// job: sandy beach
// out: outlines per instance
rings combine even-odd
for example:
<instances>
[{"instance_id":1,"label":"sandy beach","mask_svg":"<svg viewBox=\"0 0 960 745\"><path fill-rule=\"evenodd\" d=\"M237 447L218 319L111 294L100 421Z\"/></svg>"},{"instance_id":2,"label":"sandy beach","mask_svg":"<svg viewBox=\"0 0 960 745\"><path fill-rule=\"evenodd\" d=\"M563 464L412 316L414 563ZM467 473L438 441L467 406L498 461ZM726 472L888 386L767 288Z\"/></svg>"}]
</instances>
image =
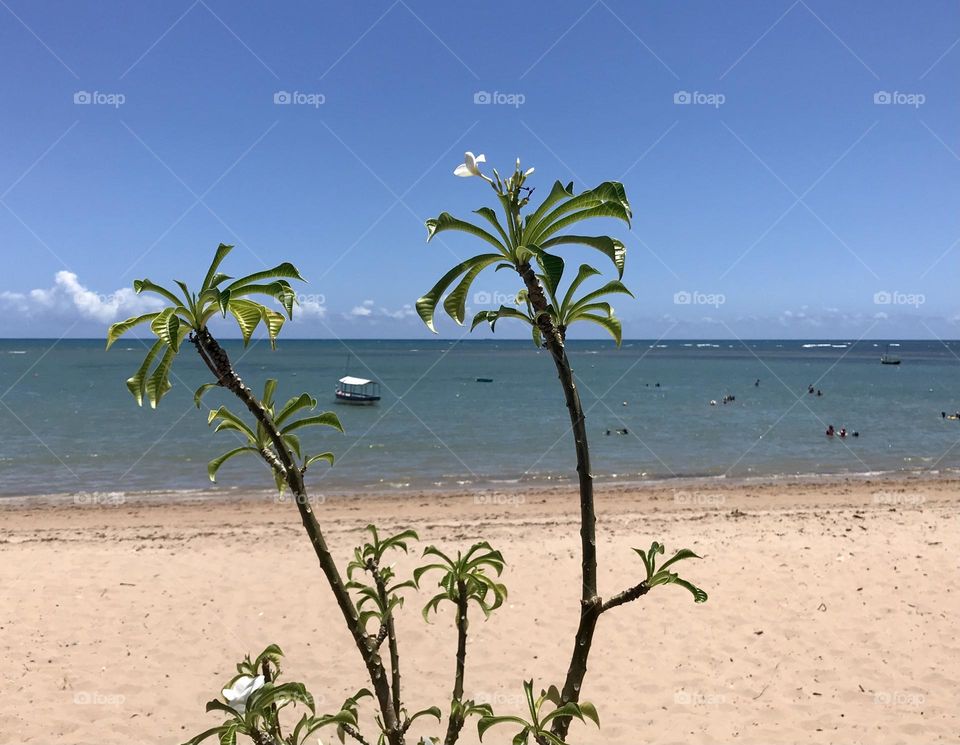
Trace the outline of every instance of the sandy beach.
<instances>
[{"instance_id":1,"label":"sandy beach","mask_svg":"<svg viewBox=\"0 0 960 745\"><path fill-rule=\"evenodd\" d=\"M709 603L697 606L683 590L665 586L603 618L584 693L600 710L603 727L577 726L571 732L572 743L626 745L637 743L946 743L960 740L960 646L956 637L960 482L862 479L821 483L656 485L602 489L598 499L602 595L612 595L637 581L640 564L630 549L663 539L669 549L688 546L705 558L683 566L684 573L710 593ZM364 685L361 667L300 527L293 504L252 496L170 503L121 499L88 506L11 500L0 510L0 691L0 743L178 743L220 721L202 708L232 673L232 663L274 641L287 652L287 678L305 681L326 711L335 711L344 697ZM575 497L567 487L546 491L446 496L415 494L385 498L330 497L319 509L332 549L344 562L366 523L374 519L383 529L411 526L420 530L421 544L455 549L484 537L505 553L510 599L490 620L472 622L465 690L502 713L520 713L522 679L545 685L559 680L568 660L577 611L578 571ZM412 707L447 704L455 639L448 610L429 628L419 618L425 594L410 596L398 619L406 697ZM485 742L509 742L512 730L489 733ZM425 724L412 730L417 737L441 732ZM476 727L469 726L461 742L476 743Z\"/></svg>"}]
</instances>

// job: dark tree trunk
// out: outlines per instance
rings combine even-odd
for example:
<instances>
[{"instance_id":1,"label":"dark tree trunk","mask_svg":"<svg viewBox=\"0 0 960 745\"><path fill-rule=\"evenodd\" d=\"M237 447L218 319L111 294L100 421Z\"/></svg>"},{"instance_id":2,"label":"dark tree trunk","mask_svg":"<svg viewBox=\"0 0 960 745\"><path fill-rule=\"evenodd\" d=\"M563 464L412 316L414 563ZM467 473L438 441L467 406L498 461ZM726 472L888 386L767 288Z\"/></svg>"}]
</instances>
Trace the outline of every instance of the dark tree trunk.
<instances>
[{"instance_id":1,"label":"dark tree trunk","mask_svg":"<svg viewBox=\"0 0 960 745\"><path fill-rule=\"evenodd\" d=\"M274 465L282 468L285 480L293 495L304 527L313 546L321 567L368 671L379 706L390 745L404 745L404 738L391 695L390 686L374 640L367 635L360 623L357 611L326 543L305 489L302 473L267 411L234 370L227 354L205 327L194 333L191 340L201 357L216 377L219 384L237 396L268 433L273 444L279 463Z\"/></svg>"}]
</instances>

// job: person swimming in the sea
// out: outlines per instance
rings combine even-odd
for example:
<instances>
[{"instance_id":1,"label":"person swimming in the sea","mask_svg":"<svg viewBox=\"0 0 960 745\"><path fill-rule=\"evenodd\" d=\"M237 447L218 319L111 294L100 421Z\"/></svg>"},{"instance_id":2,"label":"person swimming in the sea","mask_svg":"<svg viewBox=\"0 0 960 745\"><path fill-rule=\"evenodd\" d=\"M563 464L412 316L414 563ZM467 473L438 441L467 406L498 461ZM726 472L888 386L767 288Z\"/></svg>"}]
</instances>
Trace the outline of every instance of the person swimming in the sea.
<instances>
[{"instance_id":1,"label":"person swimming in the sea","mask_svg":"<svg viewBox=\"0 0 960 745\"><path fill-rule=\"evenodd\" d=\"M830 424L827 429L825 433L827 437L833 437L835 433L834 425Z\"/></svg>"}]
</instances>

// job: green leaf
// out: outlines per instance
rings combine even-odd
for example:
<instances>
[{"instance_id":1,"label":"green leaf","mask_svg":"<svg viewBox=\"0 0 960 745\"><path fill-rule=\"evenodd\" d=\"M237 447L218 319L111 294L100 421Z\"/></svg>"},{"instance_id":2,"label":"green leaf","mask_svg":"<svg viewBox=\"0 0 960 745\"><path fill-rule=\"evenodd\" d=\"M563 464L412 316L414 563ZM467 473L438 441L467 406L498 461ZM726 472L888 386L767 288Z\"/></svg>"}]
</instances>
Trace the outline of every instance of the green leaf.
<instances>
[{"instance_id":1,"label":"green leaf","mask_svg":"<svg viewBox=\"0 0 960 745\"><path fill-rule=\"evenodd\" d=\"M466 272L463 278L457 286L445 299L443 306L448 315L460 325L463 325L467 295L471 286L478 274L484 270L488 265L480 263L474 266Z\"/></svg>"},{"instance_id":2,"label":"green leaf","mask_svg":"<svg viewBox=\"0 0 960 745\"><path fill-rule=\"evenodd\" d=\"M191 293L187 285L182 281L178 280L174 280L175 284L177 284L180 288L183 294L185 307L191 307L191 301L195 298L192 298Z\"/></svg>"},{"instance_id":3,"label":"green leaf","mask_svg":"<svg viewBox=\"0 0 960 745\"><path fill-rule=\"evenodd\" d=\"M231 293L231 297L241 297L260 294L269 296L280 302L283 307L287 312L288 317L292 318L293 308L296 302L296 294L290 285L286 280L279 280L275 282L264 284L250 284L234 289Z\"/></svg>"},{"instance_id":4,"label":"green leaf","mask_svg":"<svg viewBox=\"0 0 960 745\"><path fill-rule=\"evenodd\" d=\"M201 405L201 401L206 392L212 388L217 387L221 384L215 382L213 383L206 383L200 386L194 393L194 402L197 408L199 409Z\"/></svg>"},{"instance_id":5,"label":"green leaf","mask_svg":"<svg viewBox=\"0 0 960 745\"><path fill-rule=\"evenodd\" d=\"M284 655L281 648L276 643L271 643L258 655L254 665L255 669L260 669L263 661L267 660L278 666Z\"/></svg>"},{"instance_id":6,"label":"green leaf","mask_svg":"<svg viewBox=\"0 0 960 745\"><path fill-rule=\"evenodd\" d=\"M162 398L172 387L169 381L168 377L172 362L176 354L174 347L170 346L167 349L153 373L147 381L146 386L146 394L151 407L155 409Z\"/></svg>"},{"instance_id":7,"label":"green leaf","mask_svg":"<svg viewBox=\"0 0 960 745\"><path fill-rule=\"evenodd\" d=\"M158 313L151 323L151 328L158 338L170 347L176 352L179 351L180 330L180 320L176 314L175 308L167 308Z\"/></svg>"},{"instance_id":8,"label":"green leaf","mask_svg":"<svg viewBox=\"0 0 960 745\"><path fill-rule=\"evenodd\" d=\"M476 225L459 219L447 212L443 212L437 218L427 219L426 224L428 231L428 241L432 240L435 235L443 231L456 230L468 233L478 237L491 244L504 256L508 256L508 251L505 245L493 235Z\"/></svg>"},{"instance_id":9,"label":"green leaf","mask_svg":"<svg viewBox=\"0 0 960 745\"><path fill-rule=\"evenodd\" d=\"M215 699L208 702L205 707L205 712L217 711L221 711L235 718L239 718L240 716L238 711L224 702Z\"/></svg>"},{"instance_id":10,"label":"green leaf","mask_svg":"<svg viewBox=\"0 0 960 745\"><path fill-rule=\"evenodd\" d=\"M281 496L283 494L287 485L285 475L281 470L274 469L274 474L275 484L278 490L278 492Z\"/></svg>"},{"instance_id":11,"label":"green leaf","mask_svg":"<svg viewBox=\"0 0 960 745\"><path fill-rule=\"evenodd\" d=\"M600 727L599 715L595 706L589 702L580 702L579 705L580 710L584 717L588 718L595 723L597 727Z\"/></svg>"},{"instance_id":12,"label":"green leaf","mask_svg":"<svg viewBox=\"0 0 960 745\"><path fill-rule=\"evenodd\" d=\"M524 681L523 686L529 712L530 712L532 720L535 724L538 711L538 708L534 700L533 687L533 679L529 681Z\"/></svg>"},{"instance_id":13,"label":"green leaf","mask_svg":"<svg viewBox=\"0 0 960 745\"><path fill-rule=\"evenodd\" d=\"M258 452L255 448L248 446L244 446L232 450L225 453L212 460L208 464L208 476L211 482L215 482L217 473L219 469L226 461L235 456L245 452L251 452L255 454Z\"/></svg>"},{"instance_id":14,"label":"green leaf","mask_svg":"<svg viewBox=\"0 0 960 745\"><path fill-rule=\"evenodd\" d=\"M597 302L578 307L576 312L568 314L565 319L567 325L581 315L586 314L601 314L604 316L610 317L615 315L612 306L607 302Z\"/></svg>"},{"instance_id":15,"label":"green leaf","mask_svg":"<svg viewBox=\"0 0 960 745\"><path fill-rule=\"evenodd\" d=\"M330 465L334 465L335 455L331 452L325 452L320 454L314 455L307 458L304 464L304 469L314 463L322 460L327 461Z\"/></svg>"},{"instance_id":16,"label":"green leaf","mask_svg":"<svg viewBox=\"0 0 960 745\"><path fill-rule=\"evenodd\" d=\"M187 741L184 745L197 745L204 740L214 735L220 736L218 735L226 728L222 725L209 729L194 737Z\"/></svg>"},{"instance_id":17,"label":"green leaf","mask_svg":"<svg viewBox=\"0 0 960 745\"><path fill-rule=\"evenodd\" d=\"M215 288L224 281L229 280L234 278L223 273L217 273L211 280L210 285L208 289Z\"/></svg>"},{"instance_id":18,"label":"green leaf","mask_svg":"<svg viewBox=\"0 0 960 745\"><path fill-rule=\"evenodd\" d=\"M677 551L675 555L665 562L659 567L660 571L664 570L675 562L691 558L701 559L702 558L690 549L682 549Z\"/></svg>"},{"instance_id":19,"label":"green leaf","mask_svg":"<svg viewBox=\"0 0 960 745\"><path fill-rule=\"evenodd\" d=\"M562 229L568 225L583 219L604 216L616 217L623 220L629 225L632 214L623 185L618 182L604 182L599 185L561 203L541 220L531 235L525 235L525 240L540 243L546 238Z\"/></svg>"},{"instance_id":20,"label":"green leaf","mask_svg":"<svg viewBox=\"0 0 960 745\"><path fill-rule=\"evenodd\" d=\"M216 274L218 267L234 247L231 245L226 245L221 243L216 250L215 255L201 286L201 291L213 287L217 284L216 279L218 275ZM221 277L225 277L225 275L219 275Z\"/></svg>"},{"instance_id":21,"label":"green leaf","mask_svg":"<svg viewBox=\"0 0 960 745\"><path fill-rule=\"evenodd\" d=\"M251 274L236 280L226 287L225 289L232 291L245 285L265 280L283 278L295 279L301 281L305 281L295 266L288 262L284 262L271 269Z\"/></svg>"},{"instance_id":22,"label":"green leaf","mask_svg":"<svg viewBox=\"0 0 960 745\"><path fill-rule=\"evenodd\" d=\"M618 347L622 344L622 324L616 317L612 316L603 317L586 313L581 313L572 320L579 321L587 321L600 326L609 332L615 341Z\"/></svg>"},{"instance_id":23,"label":"green leaf","mask_svg":"<svg viewBox=\"0 0 960 745\"><path fill-rule=\"evenodd\" d=\"M562 316L566 312L576 291L583 282L590 277L600 274L599 270L587 264L582 264L579 268L577 275L568 288L560 305L559 312Z\"/></svg>"},{"instance_id":24,"label":"green leaf","mask_svg":"<svg viewBox=\"0 0 960 745\"><path fill-rule=\"evenodd\" d=\"M291 434L287 434L281 437L290 450L294 452L298 458L302 457L301 447L299 438L295 435Z\"/></svg>"},{"instance_id":25,"label":"green leaf","mask_svg":"<svg viewBox=\"0 0 960 745\"><path fill-rule=\"evenodd\" d=\"M256 444L257 440L256 436L251 428L239 417L223 405L217 409L210 412L208 416L208 425L218 419L221 419L233 425L233 428L245 434L250 440L252 444ZM216 428L219 432L220 427Z\"/></svg>"},{"instance_id":26,"label":"green leaf","mask_svg":"<svg viewBox=\"0 0 960 745\"><path fill-rule=\"evenodd\" d=\"M248 300L238 299L231 299L228 308L231 313L235 318L241 331L245 346L248 344L251 337L258 324L262 320L261 305Z\"/></svg>"},{"instance_id":27,"label":"green leaf","mask_svg":"<svg viewBox=\"0 0 960 745\"><path fill-rule=\"evenodd\" d=\"M572 314L578 311L595 300L610 294L626 294L633 298L633 296L630 290L618 280L614 280L607 283L597 290L592 291L577 299L569 310Z\"/></svg>"},{"instance_id":28,"label":"green leaf","mask_svg":"<svg viewBox=\"0 0 960 745\"><path fill-rule=\"evenodd\" d=\"M133 286L136 293L140 294L144 292L149 292L160 295L171 302L177 307L182 307L182 301L178 298L170 291L152 282L148 279L134 281Z\"/></svg>"},{"instance_id":29,"label":"green leaf","mask_svg":"<svg viewBox=\"0 0 960 745\"><path fill-rule=\"evenodd\" d=\"M490 326L491 331L495 331L495 324L502 318L507 318L520 320L532 325L533 321L528 315L517 309L501 305L499 309L495 311L482 311L474 318L473 329L480 321L477 320L481 313L486 313L486 316L480 320L487 320Z\"/></svg>"},{"instance_id":30,"label":"green leaf","mask_svg":"<svg viewBox=\"0 0 960 745\"><path fill-rule=\"evenodd\" d=\"M560 235L542 242L541 247L545 249L558 245L571 244L585 245L600 251L612 261L618 272L618 277L622 277L625 264L626 250L622 241L605 236Z\"/></svg>"},{"instance_id":31,"label":"green leaf","mask_svg":"<svg viewBox=\"0 0 960 745\"><path fill-rule=\"evenodd\" d=\"M515 724L527 729L529 725L521 718L514 716L482 716L478 722L478 734L481 741L484 735L491 727L506 723Z\"/></svg>"},{"instance_id":32,"label":"green leaf","mask_svg":"<svg viewBox=\"0 0 960 745\"><path fill-rule=\"evenodd\" d=\"M237 724L231 724L220 734L219 741L220 745L236 745Z\"/></svg>"},{"instance_id":33,"label":"green leaf","mask_svg":"<svg viewBox=\"0 0 960 745\"><path fill-rule=\"evenodd\" d=\"M271 347L275 348L275 343L281 329L285 321L283 314L269 309L265 306L260 306L261 313L264 324L266 326Z\"/></svg>"},{"instance_id":34,"label":"green leaf","mask_svg":"<svg viewBox=\"0 0 960 745\"><path fill-rule=\"evenodd\" d=\"M571 717L583 721L583 717L580 706L572 701L559 707L546 716L541 723L544 726L555 719Z\"/></svg>"},{"instance_id":35,"label":"green leaf","mask_svg":"<svg viewBox=\"0 0 960 745\"><path fill-rule=\"evenodd\" d=\"M261 401L268 410L272 410L274 394L277 386L277 380L274 378L270 378L265 382L264 391Z\"/></svg>"},{"instance_id":36,"label":"green leaf","mask_svg":"<svg viewBox=\"0 0 960 745\"><path fill-rule=\"evenodd\" d=\"M437 282L433 288L416 302L416 310L425 324L431 331L436 332L433 320L435 309L441 295L458 277L478 265L487 266L501 259L499 254L482 254L466 260L449 271Z\"/></svg>"},{"instance_id":37,"label":"green leaf","mask_svg":"<svg viewBox=\"0 0 960 745\"><path fill-rule=\"evenodd\" d=\"M430 716L435 717L439 722L442 718L442 712L440 708L435 706L413 713L410 717L411 722L422 716Z\"/></svg>"},{"instance_id":38,"label":"green leaf","mask_svg":"<svg viewBox=\"0 0 960 745\"><path fill-rule=\"evenodd\" d=\"M319 425L329 426L343 433L342 426L336 414L332 412L324 412L324 413L297 420L289 424L280 431L283 435L303 427Z\"/></svg>"},{"instance_id":39,"label":"green leaf","mask_svg":"<svg viewBox=\"0 0 960 745\"><path fill-rule=\"evenodd\" d=\"M643 549L633 548L634 552L635 552L640 556L645 568L646 576L646 580L649 581L653 575L653 572L650 565L647 554Z\"/></svg>"},{"instance_id":40,"label":"green leaf","mask_svg":"<svg viewBox=\"0 0 960 745\"><path fill-rule=\"evenodd\" d=\"M556 181L547 197L534 212L527 217L523 232L523 236L524 240L529 240L529 236L533 235L536 230L539 223L552 207L562 200L574 197L573 188L573 182L569 182L566 186L561 181Z\"/></svg>"},{"instance_id":41,"label":"green leaf","mask_svg":"<svg viewBox=\"0 0 960 745\"><path fill-rule=\"evenodd\" d=\"M708 599L708 595L705 591L686 580L678 578L673 581L673 583L690 591L694 598L695 603L705 603Z\"/></svg>"},{"instance_id":42,"label":"green leaf","mask_svg":"<svg viewBox=\"0 0 960 745\"><path fill-rule=\"evenodd\" d=\"M109 349L116 340L125 333L136 326L147 321L151 321L159 315L159 312L154 312L127 319L113 324L109 327L106 344L106 349Z\"/></svg>"},{"instance_id":43,"label":"green leaf","mask_svg":"<svg viewBox=\"0 0 960 745\"><path fill-rule=\"evenodd\" d=\"M544 272L544 276L545 284L552 298L555 298L558 287L564 271L564 262L561 257L550 254L538 247L531 246L530 248L535 250L537 261Z\"/></svg>"},{"instance_id":44,"label":"green leaf","mask_svg":"<svg viewBox=\"0 0 960 745\"><path fill-rule=\"evenodd\" d=\"M287 401L274 418L274 423L278 426L280 425L293 414L305 408L314 409L317 404L317 400L308 394L304 393L297 397L294 397Z\"/></svg>"},{"instance_id":45,"label":"green leaf","mask_svg":"<svg viewBox=\"0 0 960 745\"><path fill-rule=\"evenodd\" d=\"M496 318L496 312L487 310L483 310L476 313L473 319L470 330L473 331L476 327L476 326L485 321L489 323L491 322L490 316L492 315Z\"/></svg>"},{"instance_id":46,"label":"green leaf","mask_svg":"<svg viewBox=\"0 0 960 745\"><path fill-rule=\"evenodd\" d=\"M501 237L504 246L509 246L511 242L507 234L500 223L497 215L495 211L487 206L474 211L477 214L485 218L496 230Z\"/></svg>"},{"instance_id":47,"label":"green leaf","mask_svg":"<svg viewBox=\"0 0 960 745\"><path fill-rule=\"evenodd\" d=\"M537 234L536 239L543 244L551 236L578 222L589 219L607 217L619 219L630 225L630 215L628 210L618 203L604 202L593 207L576 212L566 216L547 226Z\"/></svg>"},{"instance_id":48,"label":"green leaf","mask_svg":"<svg viewBox=\"0 0 960 745\"><path fill-rule=\"evenodd\" d=\"M231 294L229 290L226 289L217 291L217 304L222 316L225 318L229 309Z\"/></svg>"},{"instance_id":49,"label":"green leaf","mask_svg":"<svg viewBox=\"0 0 960 745\"><path fill-rule=\"evenodd\" d=\"M150 367L154 359L162 348L165 346L163 340L157 340L149 350L137 372L125 382L128 389L137 401L138 406L142 406L143 398L146 392L146 378Z\"/></svg>"}]
</instances>

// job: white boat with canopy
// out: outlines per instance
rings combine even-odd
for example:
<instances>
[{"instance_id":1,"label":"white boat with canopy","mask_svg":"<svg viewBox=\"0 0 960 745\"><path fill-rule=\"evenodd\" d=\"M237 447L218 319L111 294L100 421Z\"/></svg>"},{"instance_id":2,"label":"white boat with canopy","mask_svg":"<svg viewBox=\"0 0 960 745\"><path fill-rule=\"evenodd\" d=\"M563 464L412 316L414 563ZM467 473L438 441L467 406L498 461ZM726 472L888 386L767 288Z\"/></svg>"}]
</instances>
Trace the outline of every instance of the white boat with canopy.
<instances>
[{"instance_id":1,"label":"white boat with canopy","mask_svg":"<svg viewBox=\"0 0 960 745\"><path fill-rule=\"evenodd\" d=\"M336 387L335 395L338 402L359 405L372 405L381 400L379 383L367 379L346 375L339 380Z\"/></svg>"}]
</instances>

